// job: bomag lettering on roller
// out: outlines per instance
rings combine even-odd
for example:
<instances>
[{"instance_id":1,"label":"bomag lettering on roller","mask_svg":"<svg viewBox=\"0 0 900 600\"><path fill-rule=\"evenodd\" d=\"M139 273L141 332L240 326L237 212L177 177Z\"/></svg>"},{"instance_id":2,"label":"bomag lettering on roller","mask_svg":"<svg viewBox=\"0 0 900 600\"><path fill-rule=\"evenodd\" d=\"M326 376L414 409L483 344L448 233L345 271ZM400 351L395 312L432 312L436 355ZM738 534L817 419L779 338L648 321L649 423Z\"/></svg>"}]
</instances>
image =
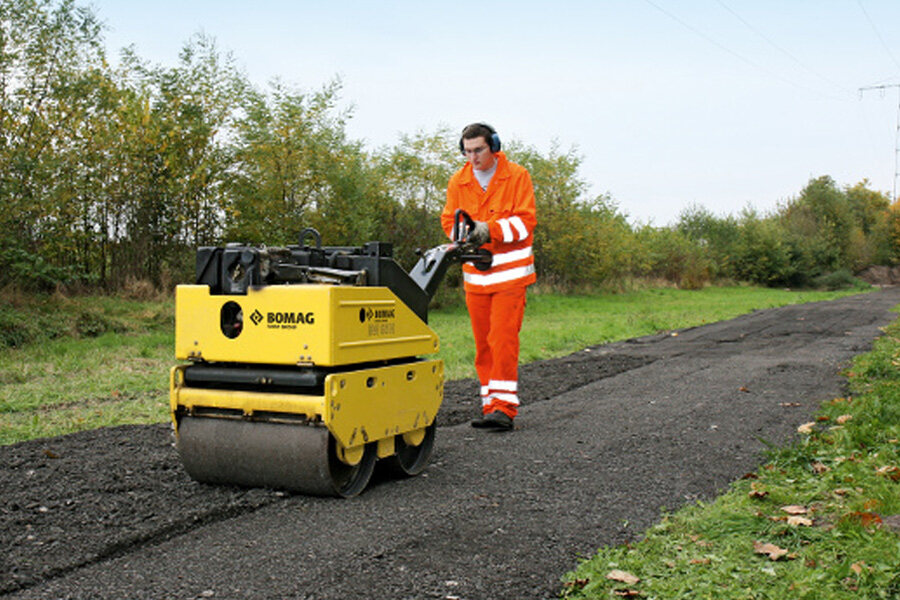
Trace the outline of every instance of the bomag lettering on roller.
<instances>
[{"instance_id":1,"label":"bomag lettering on roller","mask_svg":"<svg viewBox=\"0 0 900 600\"><path fill-rule=\"evenodd\" d=\"M170 403L178 453L188 474L199 482L275 488L310 494L352 497L365 489L379 458L398 476L414 476L424 470L434 446L435 419L443 397L443 361L424 357L439 351L438 336L427 326L427 307L450 263L469 260L485 269L491 265L490 253L467 246L465 239L474 223L463 211L457 212L451 243L427 250L408 274L393 260L391 244L374 241L359 247L323 247L318 231L305 229L296 246L266 248L235 244L197 249L196 284L177 286L175 325L176 359L189 362L173 367L170 376Z\"/></svg>"}]
</instances>

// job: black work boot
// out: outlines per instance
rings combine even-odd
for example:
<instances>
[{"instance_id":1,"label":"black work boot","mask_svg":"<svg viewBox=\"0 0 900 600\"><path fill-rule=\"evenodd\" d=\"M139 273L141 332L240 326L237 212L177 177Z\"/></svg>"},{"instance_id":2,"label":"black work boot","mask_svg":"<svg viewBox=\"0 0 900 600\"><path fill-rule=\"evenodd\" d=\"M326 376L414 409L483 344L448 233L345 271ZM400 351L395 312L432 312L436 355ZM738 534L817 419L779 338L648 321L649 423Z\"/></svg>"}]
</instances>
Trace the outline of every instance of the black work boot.
<instances>
[{"instance_id":1,"label":"black work boot","mask_svg":"<svg viewBox=\"0 0 900 600\"><path fill-rule=\"evenodd\" d=\"M490 413L474 419L471 423L472 427L482 429L490 429L504 431L513 430L513 419L501 411L497 410Z\"/></svg>"}]
</instances>

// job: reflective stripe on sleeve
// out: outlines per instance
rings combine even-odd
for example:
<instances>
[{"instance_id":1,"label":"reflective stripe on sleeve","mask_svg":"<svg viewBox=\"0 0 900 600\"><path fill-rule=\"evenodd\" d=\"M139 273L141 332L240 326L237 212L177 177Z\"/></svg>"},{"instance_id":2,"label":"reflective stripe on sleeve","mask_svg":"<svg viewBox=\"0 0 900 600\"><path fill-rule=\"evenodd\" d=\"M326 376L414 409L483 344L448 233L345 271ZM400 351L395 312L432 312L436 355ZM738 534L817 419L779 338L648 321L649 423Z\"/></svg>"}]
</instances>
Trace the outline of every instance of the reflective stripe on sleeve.
<instances>
[{"instance_id":1,"label":"reflective stripe on sleeve","mask_svg":"<svg viewBox=\"0 0 900 600\"><path fill-rule=\"evenodd\" d=\"M497 221L500 226L502 230L503 238L502 242L508 243L514 240L512 229L508 219L501 219Z\"/></svg>"},{"instance_id":2,"label":"reflective stripe on sleeve","mask_svg":"<svg viewBox=\"0 0 900 600\"><path fill-rule=\"evenodd\" d=\"M518 216L514 216L509 219L510 225L515 229L518 234L518 241L524 241L528 236L528 232L522 219Z\"/></svg>"}]
</instances>

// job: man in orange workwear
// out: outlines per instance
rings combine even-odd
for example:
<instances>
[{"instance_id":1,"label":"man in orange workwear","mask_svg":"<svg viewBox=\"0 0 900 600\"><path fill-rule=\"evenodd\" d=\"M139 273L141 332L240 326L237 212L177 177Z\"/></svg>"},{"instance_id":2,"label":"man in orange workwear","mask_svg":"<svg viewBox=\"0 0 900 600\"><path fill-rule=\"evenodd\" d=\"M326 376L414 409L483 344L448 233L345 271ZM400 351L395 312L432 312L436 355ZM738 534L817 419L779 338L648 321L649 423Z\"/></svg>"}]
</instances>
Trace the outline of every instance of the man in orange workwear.
<instances>
[{"instance_id":1,"label":"man in orange workwear","mask_svg":"<svg viewBox=\"0 0 900 600\"><path fill-rule=\"evenodd\" d=\"M533 232L536 222L535 199L530 175L525 168L509 161L501 149L500 137L492 127L481 122L465 126L458 146L468 162L449 180L446 204L441 216L441 224L447 235L451 235L455 209L463 209L474 219L475 225L468 233L468 240L477 247L483 247L493 253L491 268L483 272L470 263L463 264L464 289L476 346L475 366L481 387L482 415L471 422L474 427L510 431L518 410L518 371L519 337L526 301L526 287L536 280L532 248Z\"/></svg>"}]
</instances>

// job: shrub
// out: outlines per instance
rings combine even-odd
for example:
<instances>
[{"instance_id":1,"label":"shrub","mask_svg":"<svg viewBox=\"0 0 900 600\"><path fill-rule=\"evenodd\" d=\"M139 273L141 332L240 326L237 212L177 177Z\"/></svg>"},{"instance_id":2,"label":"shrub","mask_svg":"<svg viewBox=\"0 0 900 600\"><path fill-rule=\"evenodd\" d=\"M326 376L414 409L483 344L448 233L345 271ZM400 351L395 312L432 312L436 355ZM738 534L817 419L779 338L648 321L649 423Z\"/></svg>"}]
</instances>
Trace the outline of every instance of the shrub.
<instances>
[{"instance_id":1,"label":"shrub","mask_svg":"<svg viewBox=\"0 0 900 600\"><path fill-rule=\"evenodd\" d=\"M647 226L639 234L640 244L646 251L643 275L665 279L683 289L700 289L711 279L712 263L701 244L690 239L679 230L670 228L654 228Z\"/></svg>"},{"instance_id":2,"label":"shrub","mask_svg":"<svg viewBox=\"0 0 900 600\"><path fill-rule=\"evenodd\" d=\"M732 258L732 267L733 275L736 279L769 286L795 285L798 277L797 271L792 259L794 254L783 229L773 219L760 219L753 213L745 213L740 228L741 235L734 248L734 254Z\"/></svg>"},{"instance_id":3,"label":"shrub","mask_svg":"<svg viewBox=\"0 0 900 600\"><path fill-rule=\"evenodd\" d=\"M851 288L868 289L870 285L853 276L849 270L842 269L837 271L816 277L812 281L812 285L817 288L830 290L853 289Z\"/></svg>"},{"instance_id":4,"label":"shrub","mask_svg":"<svg viewBox=\"0 0 900 600\"><path fill-rule=\"evenodd\" d=\"M102 316L98 314L85 311L79 314L74 325L80 335L88 337L97 337L108 330L108 321Z\"/></svg>"},{"instance_id":5,"label":"shrub","mask_svg":"<svg viewBox=\"0 0 900 600\"><path fill-rule=\"evenodd\" d=\"M20 347L30 341L34 338L34 332L29 328L28 323L19 318L13 311L2 308L0 308L0 346L7 347Z\"/></svg>"},{"instance_id":6,"label":"shrub","mask_svg":"<svg viewBox=\"0 0 900 600\"><path fill-rule=\"evenodd\" d=\"M39 339L51 339L63 335L69 327L68 323L63 319L59 319L56 314L33 309L33 307L23 308L4 307L0 306L0 347L17 348Z\"/></svg>"},{"instance_id":7,"label":"shrub","mask_svg":"<svg viewBox=\"0 0 900 600\"><path fill-rule=\"evenodd\" d=\"M79 279L76 271L71 267L58 267L50 264L41 256L16 247L0 248L0 263L5 265L4 273L0 273L0 283L13 283L28 291L39 291L46 292L51 291L60 286L75 282Z\"/></svg>"},{"instance_id":8,"label":"shrub","mask_svg":"<svg viewBox=\"0 0 900 600\"><path fill-rule=\"evenodd\" d=\"M569 205L549 203L546 207L539 207L539 224L535 234L535 262L541 279L565 289L572 289L580 287L606 287L615 286L630 274L638 252L635 236L625 219L610 200L603 195L592 200Z\"/></svg>"}]
</instances>

